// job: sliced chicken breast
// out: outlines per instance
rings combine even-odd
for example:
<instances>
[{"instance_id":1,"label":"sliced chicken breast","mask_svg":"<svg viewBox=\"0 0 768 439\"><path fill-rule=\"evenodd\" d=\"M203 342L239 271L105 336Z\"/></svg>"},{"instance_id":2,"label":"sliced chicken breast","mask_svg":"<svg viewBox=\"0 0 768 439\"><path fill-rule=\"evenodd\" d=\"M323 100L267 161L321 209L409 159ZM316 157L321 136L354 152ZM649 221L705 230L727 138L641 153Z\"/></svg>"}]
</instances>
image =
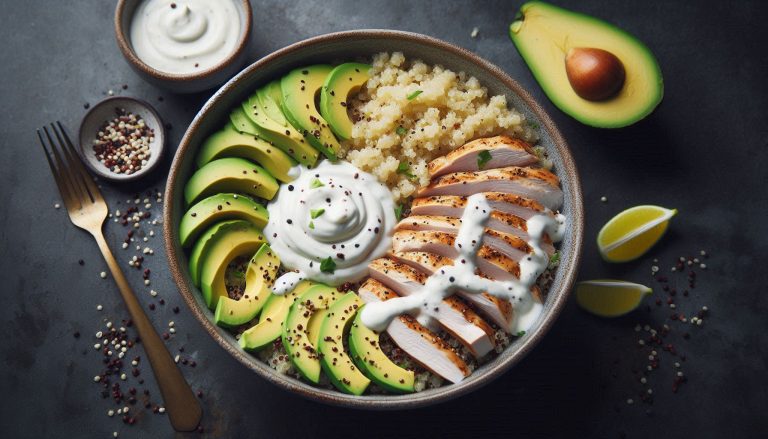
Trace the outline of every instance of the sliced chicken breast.
<instances>
[{"instance_id":1,"label":"sliced chicken breast","mask_svg":"<svg viewBox=\"0 0 768 439\"><path fill-rule=\"evenodd\" d=\"M472 306L500 327L504 329L508 328L512 318L512 307L510 302L496 297L486 293L479 294L471 293L464 291L460 291L456 293L464 299ZM449 258L431 253L421 252L403 252L401 253L393 253L389 256L394 259L426 274L430 275L442 267L448 265L453 265L454 261Z\"/></svg>"},{"instance_id":2,"label":"sliced chicken breast","mask_svg":"<svg viewBox=\"0 0 768 439\"><path fill-rule=\"evenodd\" d=\"M464 345L478 358L482 357L495 348L495 336L493 328L478 315L463 301L455 296L451 296L444 299L439 307L434 310L434 314L438 323ZM407 265L388 258L379 258L369 264L369 275L402 296L407 296L412 294L422 287L428 276Z\"/></svg>"},{"instance_id":3,"label":"sliced chicken breast","mask_svg":"<svg viewBox=\"0 0 768 439\"><path fill-rule=\"evenodd\" d=\"M456 257L458 253L453 247L449 252L445 250L437 251L428 249L435 246L452 246L456 238L456 233L424 230L420 231L410 230L401 230L395 232L393 236L393 251L425 251L435 253L452 258ZM515 261L520 261L533 251L532 247L519 237L492 230L486 229L483 238L483 245L488 246L500 252Z\"/></svg>"},{"instance_id":4,"label":"sliced chicken breast","mask_svg":"<svg viewBox=\"0 0 768 439\"><path fill-rule=\"evenodd\" d=\"M513 166L527 166L538 163L538 158L529 144L521 140L502 135L493 137L477 139L466 144L428 163L428 171L431 178L455 172L480 171L480 163L483 162L483 169L499 168ZM489 160L484 160L479 156L485 150L485 157Z\"/></svg>"},{"instance_id":5,"label":"sliced chicken breast","mask_svg":"<svg viewBox=\"0 0 768 439\"><path fill-rule=\"evenodd\" d=\"M470 369L457 353L442 339L419 323L412 316L405 314L392 320L387 328L387 332L395 344L425 368L453 383L460 382L471 373ZM395 292L374 279L368 278L358 291L359 296L367 303L385 301L398 296Z\"/></svg>"},{"instance_id":6,"label":"sliced chicken breast","mask_svg":"<svg viewBox=\"0 0 768 439\"><path fill-rule=\"evenodd\" d=\"M485 197L491 208L498 212L517 216L524 220L528 220L535 215L542 214L552 215L538 201L512 194L499 192L485 192ZM467 204L467 196L443 195L418 198L413 200L411 208L411 215L427 215L444 216L460 218Z\"/></svg>"},{"instance_id":7,"label":"sliced chicken breast","mask_svg":"<svg viewBox=\"0 0 768 439\"><path fill-rule=\"evenodd\" d=\"M556 175L544 169L519 167L506 167L475 172L458 172L437 177L432 183L418 192L419 197L446 195L468 196L480 192L504 192L514 194L533 199L549 209L556 210L563 204L563 193L559 186L559 180Z\"/></svg>"}]
</instances>

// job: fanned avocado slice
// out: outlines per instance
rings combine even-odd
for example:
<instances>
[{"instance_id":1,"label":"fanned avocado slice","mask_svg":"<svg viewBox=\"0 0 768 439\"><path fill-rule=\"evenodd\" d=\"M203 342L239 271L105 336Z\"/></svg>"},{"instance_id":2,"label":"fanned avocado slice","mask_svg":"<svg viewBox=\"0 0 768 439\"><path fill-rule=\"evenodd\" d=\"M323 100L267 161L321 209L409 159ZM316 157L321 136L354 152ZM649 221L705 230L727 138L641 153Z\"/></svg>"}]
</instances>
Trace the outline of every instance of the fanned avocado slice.
<instances>
[{"instance_id":1,"label":"fanned avocado slice","mask_svg":"<svg viewBox=\"0 0 768 439\"><path fill-rule=\"evenodd\" d=\"M238 122L234 126L243 125L248 129L256 131L256 135L280 148L302 164L309 167L313 166L319 154L294 127L289 124L282 125L269 117L266 110L262 106L256 92L251 97L242 103L241 108L242 112L248 118L249 125L239 120L239 113L233 112L233 116Z\"/></svg>"},{"instance_id":2,"label":"fanned avocado slice","mask_svg":"<svg viewBox=\"0 0 768 439\"><path fill-rule=\"evenodd\" d=\"M316 284L310 281L306 280L301 282L290 292L283 295L270 295L263 307L258 323L242 333L238 343L244 350L253 351L259 350L269 345L281 336L283 324L287 316L291 306L301 295Z\"/></svg>"},{"instance_id":3,"label":"fanned avocado slice","mask_svg":"<svg viewBox=\"0 0 768 439\"><path fill-rule=\"evenodd\" d=\"M184 193L187 205L191 205L206 197L216 193L229 192L237 192L269 200L273 198L279 187L277 181L263 168L245 159L230 157L216 160L208 163L196 171L187 182Z\"/></svg>"},{"instance_id":4,"label":"fanned avocado slice","mask_svg":"<svg viewBox=\"0 0 768 439\"><path fill-rule=\"evenodd\" d=\"M340 146L328 124L318 110L315 103L328 75L332 70L331 65L316 65L293 70L281 79L281 86L283 102L283 112L290 123L304 134L306 139L318 150L331 160L336 161Z\"/></svg>"},{"instance_id":5,"label":"fanned avocado slice","mask_svg":"<svg viewBox=\"0 0 768 439\"><path fill-rule=\"evenodd\" d=\"M270 289L275 280L275 277L280 266L280 260L268 245L264 243L249 262L245 273L245 288L242 296L238 301L226 296L221 297L217 302L214 319L219 326L230 327L241 325L251 321L262 309L268 297L272 294Z\"/></svg>"},{"instance_id":6,"label":"fanned avocado slice","mask_svg":"<svg viewBox=\"0 0 768 439\"><path fill-rule=\"evenodd\" d=\"M663 98L663 83L661 71L656 59L646 45L625 31L597 18L567 10L544 2L532 1L522 5L515 20L510 26L509 35L538 82L551 101L563 111L583 123L594 127L616 128L631 125L651 113ZM625 72L625 79L622 87L615 96L604 100L593 101L582 98L574 90L567 75L565 59L570 50L579 48L600 49L615 55L623 65Z\"/></svg>"},{"instance_id":7,"label":"fanned avocado slice","mask_svg":"<svg viewBox=\"0 0 768 439\"><path fill-rule=\"evenodd\" d=\"M214 222L229 219L240 219L249 221L260 229L266 226L268 219L268 211L260 204L245 196L232 193L221 193L205 198L189 208L182 218L179 227L179 235L181 244L184 248L191 246L199 234Z\"/></svg>"},{"instance_id":8,"label":"fanned avocado slice","mask_svg":"<svg viewBox=\"0 0 768 439\"><path fill-rule=\"evenodd\" d=\"M331 305L326 316L323 321L317 346L321 356L321 366L332 382L340 391L351 394L360 395L364 392L370 383L369 379L357 368L345 351L343 340L346 336L358 310L364 303L360 297L353 292L349 292Z\"/></svg>"},{"instance_id":9,"label":"fanned avocado slice","mask_svg":"<svg viewBox=\"0 0 768 439\"><path fill-rule=\"evenodd\" d=\"M225 281L225 273L228 263L239 256L252 257L266 240L259 229L247 221L236 220L221 228L210 238L211 242L207 246L205 253L200 256L200 286L202 294L207 306L213 310L216 306L219 298L227 296Z\"/></svg>"},{"instance_id":10,"label":"fanned avocado slice","mask_svg":"<svg viewBox=\"0 0 768 439\"><path fill-rule=\"evenodd\" d=\"M320 98L320 111L323 117L328 123L336 136L345 140L350 138L353 125L347 111L347 102L350 95L357 92L369 79L370 65L358 63L344 63L334 68L327 77L322 88Z\"/></svg>"},{"instance_id":11,"label":"fanned avocado slice","mask_svg":"<svg viewBox=\"0 0 768 439\"><path fill-rule=\"evenodd\" d=\"M260 135L260 131L254 122L246 115L246 111L242 108L235 108L230 114L230 126L238 132L256 136Z\"/></svg>"},{"instance_id":12,"label":"fanned avocado slice","mask_svg":"<svg viewBox=\"0 0 768 439\"><path fill-rule=\"evenodd\" d=\"M290 359L299 372L309 381L316 384L319 382L321 369L317 346L311 340L307 330L310 319L315 312L328 309L341 295L339 291L327 285L319 284L311 288L292 304L283 326L282 337L282 342Z\"/></svg>"},{"instance_id":13,"label":"fanned avocado slice","mask_svg":"<svg viewBox=\"0 0 768 439\"><path fill-rule=\"evenodd\" d=\"M203 255L207 254L210 247L214 241L212 238L222 229L237 223L237 220L230 220L217 223L205 230L195 242L194 246L190 254L189 261L189 266L190 276L195 286L200 286L200 277Z\"/></svg>"},{"instance_id":14,"label":"fanned avocado slice","mask_svg":"<svg viewBox=\"0 0 768 439\"><path fill-rule=\"evenodd\" d=\"M393 392L402 393L410 393L414 391L415 376L414 372L400 367L389 359L379 346L379 334L365 326L361 320L361 306L349 331L348 343L350 355L355 363L366 376L380 386Z\"/></svg>"},{"instance_id":15,"label":"fanned avocado slice","mask_svg":"<svg viewBox=\"0 0 768 439\"><path fill-rule=\"evenodd\" d=\"M291 169L296 163L287 153L256 136L240 133L231 128L219 131L211 135L202 146L196 160L198 168L214 160L229 157L238 157L250 160L263 166L272 176L283 182L289 182L294 179L289 175Z\"/></svg>"},{"instance_id":16,"label":"fanned avocado slice","mask_svg":"<svg viewBox=\"0 0 768 439\"><path fill-rule=\"evenodd\" d=\"M269 118L283 126L287 126L288 123L281 109L282 99L280 88L280 82L277 80L272 82L256 92L259 104Z\"/></svg>"}]
</instances>

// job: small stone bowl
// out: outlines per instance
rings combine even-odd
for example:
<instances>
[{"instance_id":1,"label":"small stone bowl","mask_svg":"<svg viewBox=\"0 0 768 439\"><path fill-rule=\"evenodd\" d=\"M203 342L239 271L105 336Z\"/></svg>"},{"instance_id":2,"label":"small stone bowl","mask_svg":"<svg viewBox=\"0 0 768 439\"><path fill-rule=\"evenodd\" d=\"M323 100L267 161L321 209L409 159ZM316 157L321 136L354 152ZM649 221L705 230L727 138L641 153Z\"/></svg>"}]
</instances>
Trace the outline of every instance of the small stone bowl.
<instances>
[{"instance_id":1,"label":"small stone bowl","mask_svg":"<svg viewBox=\"0 0 768 439\"><path fill-rule=\"evenodd\" d=\"M234 51L220 63L198 72L187 74L168 73L156 69L143 62L136 54L130 41L130 25L135 11L141 0L119 0L116 7L114 22L115 32L118 46L130 66L147 82L175 93L192 93L210 89L220 85L237 73L245 62L252 28L252 10L249 0L234 1L241 18L242 31Z\"/></svg>"},{"instance_id":2,"label":"small stone bowl","mask_svg":"<svg viewBox=\"0 0 768 439\"><path fill-rule=\"evenodd\" d=\"M115 182L127 182L136 180L147 174L160 163L165 147L165 141L166 135L163 123L159 115L151 105L141 100L128 97L109 97L96 104L86 113L81 122L79 130L79 152L85 164L93 173L102 178ZM132 174L120 174L113 172L97 159L92 145L102 125L116 117L118 108L134 114L144 120L146 125L154 131L154 139L149 143L150 157L146 164L138 171Z\"/></svg>"}]
</instances>

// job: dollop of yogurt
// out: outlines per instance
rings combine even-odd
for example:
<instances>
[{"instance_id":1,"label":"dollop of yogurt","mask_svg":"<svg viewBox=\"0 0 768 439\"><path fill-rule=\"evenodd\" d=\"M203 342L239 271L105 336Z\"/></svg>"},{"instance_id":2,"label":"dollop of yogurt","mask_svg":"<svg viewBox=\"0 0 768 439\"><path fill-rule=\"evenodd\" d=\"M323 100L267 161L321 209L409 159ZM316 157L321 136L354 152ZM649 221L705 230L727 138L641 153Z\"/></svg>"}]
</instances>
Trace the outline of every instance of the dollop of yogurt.
<instances>
[{"instance_id":1,"label":"dollop of yogurt","mask_svg":"<svg viewBox=\"0 0 768 439\"><path fill-rule=\"evenodd\" d=\"M362 171L347 162L333 163L324 160L314 169L302 168L297 179L290 183L282 185L277 195L268 205L269 221L264 231L272 249L278 254L284 267L291 270L276 280L273 289L274 294L285 294L303 279L311 279L331 285L339 285L344 282L360 280L368 274L368 263L386 253L390 247L392 230L396 222L395 208L391 192L372 175Z\"/></svg>"},{"instance_id":2,"label":"dollop of yogurt","mask_svg":"<svg viewBox=\"0 0 768 439\"><path fill-rule=\"evenodd\" d=\"M130 29L130 40L136 55L149 66L167 73L186 74L205 70L221 62L235 50L242 28L240 13L233 0L144 0L137 7L132 19Z\"/></svg>"}]
</instances>

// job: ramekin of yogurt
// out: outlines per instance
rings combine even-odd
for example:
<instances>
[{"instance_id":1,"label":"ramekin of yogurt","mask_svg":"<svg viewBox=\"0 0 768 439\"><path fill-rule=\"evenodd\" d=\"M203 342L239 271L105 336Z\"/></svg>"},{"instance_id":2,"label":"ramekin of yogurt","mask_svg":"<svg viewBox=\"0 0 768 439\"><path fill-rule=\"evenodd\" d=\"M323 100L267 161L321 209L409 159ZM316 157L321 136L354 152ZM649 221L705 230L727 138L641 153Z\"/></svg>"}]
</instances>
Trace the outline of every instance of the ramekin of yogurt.
<instances>
[{"instance_id":1,"label":"ramekin of yogurt","mask_svg":"<svg viewBox=\"0 0 768 439\"><path fill-rule=\"evenodd\" d=\"M186 93L200 91L217 86L236 73L244 62L252 25L251 8L249 0L118 0L115 17L115 29L118 45L128 62L141 77L149 82L175 92Z\"/></svg>"}]
</instances>

